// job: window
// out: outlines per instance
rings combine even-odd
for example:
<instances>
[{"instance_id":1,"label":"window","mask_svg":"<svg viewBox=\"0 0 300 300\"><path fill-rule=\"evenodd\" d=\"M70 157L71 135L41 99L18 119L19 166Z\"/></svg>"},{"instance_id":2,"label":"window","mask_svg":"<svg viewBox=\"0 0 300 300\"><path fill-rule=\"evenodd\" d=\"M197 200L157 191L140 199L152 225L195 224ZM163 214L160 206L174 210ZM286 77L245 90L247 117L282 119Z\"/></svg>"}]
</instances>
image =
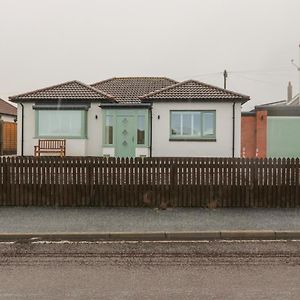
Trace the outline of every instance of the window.
<instances>
[{"instance_id":1,"label":"window","mask_svg":"<svg viewBox=\"0 0 300 300\"><path fill-rule=\"evenodd\" d=\"M206 139L210 139L214 140L216 136L215 127L215 119L216 111L171 111L171 125L170 132L171 138L180 140L181 139L193 139L197 140Z\"/></svg>"},{"instance_id":2,"label":"window","mask_svg":"<svg viewBox=\"0 0 300 300\"><path fill-rule=\"evenodd\" d=\"M37 110L37 123L36 132L38 137L49 137L72 138L86 138L86 111L82 110Z\"/></svg>"},{"instance_id":3,"label":"window","mask_svg":"<svg viewBox=\"0 0 300 300\"><path fill-rule=\"evenodd\" d=\"M114 144L113 143L113 116L105 116L105 144L110 145Z\"/></svg>"},{"instance_id":4,"label":"window","mask_svg":"<svg viewBox=\"0 0 300 300\"><path fill-rule=\"evenodd\" d=\"M207 136L214 135L214 131L215 131L214 127L215 119L215 114L212 112L204 112L203 115L203 136Z\"/></svg>"},{"instance_id":5,"label":"window","mask_svg":"<svg viewBox=\"0 0 300 300\"><path fill-rule=\"evenodd\" d=\"M145 116L138 116L137 119L137 144L141 145L145 144Z\"/></svg>"},{"instance_id":6,"label":"window","mask_svg":"<svg viewBox=\"0 0 300 300\"><path fill-rule=\"evenodd\" d=\"M171 136L178 136L182 135L181 130L181 114L176 112L172 112L171 115Z\"/></svg>"}]
</instances>

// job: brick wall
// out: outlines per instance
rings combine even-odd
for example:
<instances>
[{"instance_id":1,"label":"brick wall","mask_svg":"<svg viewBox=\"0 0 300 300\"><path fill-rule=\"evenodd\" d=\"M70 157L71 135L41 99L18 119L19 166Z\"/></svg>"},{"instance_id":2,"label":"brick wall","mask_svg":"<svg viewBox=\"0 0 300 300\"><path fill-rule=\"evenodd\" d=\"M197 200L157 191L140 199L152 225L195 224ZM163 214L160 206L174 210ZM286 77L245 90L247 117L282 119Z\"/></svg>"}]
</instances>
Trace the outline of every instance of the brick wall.
<instances>
[{"instance_id":1,"label":"brick wall","mask_svg":"<svg viewBox=\"0 0 300 300\"><path fill-rule=\"evenodd\" d=\"M267 133L267 111L257 111L256 114L256 150L257 154L256 156L260 158L265 158L266 156Z\"/></svg>"},{"instance_id":2,"label":"brick wall","mask_svg":"<svg viewBox=\"0 0 300 300\"><path fill-rule=\"evenodd\" d=\"M5 155L16 154L17 152L17 124L14 122L6 122L0 121L0 155Z\"/></svg>"},{"instance_id":3,"label":"brick wall","mask_svg":"<svg viewBox=\"0 0 300 300\"><path fill-rule=\"evenodd\" d=\"M257 111L252 115L242 115L241 124L241 156L249 158L257 157L262 158L266 157L267 127L267 111Z\"/></svg>"},{"instance_id":4,"label":"brick wall","mask_svg":"<svg viewBox=\"0 0 300 300\"><path fill-rule=\"evenodd\" d=\"M242 114L241 123L241 157L255 157L256 149L256 116L254 115L247 115L243 116Z\"/></svg>"}]
</instances>

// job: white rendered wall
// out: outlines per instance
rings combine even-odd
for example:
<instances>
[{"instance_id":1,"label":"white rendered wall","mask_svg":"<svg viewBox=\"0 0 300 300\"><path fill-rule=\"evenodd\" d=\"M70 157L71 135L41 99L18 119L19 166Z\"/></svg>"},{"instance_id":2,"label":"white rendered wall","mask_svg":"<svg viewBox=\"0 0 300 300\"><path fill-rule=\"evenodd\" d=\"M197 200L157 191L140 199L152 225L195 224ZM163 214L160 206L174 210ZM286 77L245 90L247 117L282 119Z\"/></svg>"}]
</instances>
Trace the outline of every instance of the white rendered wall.
<instances>
[{"instance_id":1,"label":"white rendered wall","mask_svg":"<svg viewBox=\"0 0 300 300\"><path fill-rule=\"evenodd\" d=\"M88 139L87 140L86 155L89 156L101 156L102 154L102 122L103 124L102 109L98 106L100 106L100 103L91 103L91 106L87 114L87 135Z\"/></svg>"},{"instance_id":2,"label":"white rendered wall","mask_svg":"<svg viewBox=\"0 0 300 300\"><path fill-rule=\"evenodd\" d=\"M22 120L22 109L21 104L17 104L17 121L18 119L17 126L17 155L21 155L21 128L22 124L21 126Z\"/></svg>"},{"instance_id":3,"label":"white rendered wall","mask_svg":"<svg viewBox=\"0 0 300 300\"><path fill-rule=\"evenodd\" d=\"M14 123L16 118L16 116L2 115L0 115L0 120L6 122L10 122Z\"/></svg>"},{"instance_id":4,"label":"white rendered wall","mask_svg":"<svg viewBox=\"0 0 300 300\"><path fill-rule=\"evenodd\" d=\"M145 147L140 147L135 149L135 156L137 157L144 156L148 157L149 155L149 148ZM107 155L111 157L114 157L115 155L115 148L113 147L106 147L108 146L104 147L103 148L102 154L105 155L103 156Z\"/></svg>"},{"instance_id":5,"label":"white rendered wall","mask_svg":"<svg viewBox=\"0 0 300 300\"><path fill-rule=\"evenodd\" d=\"M93 156L91 155L100 156L102 153L101 145L102 141L102 130L101 126L102 122L101 115L100 103L92 103L90 108L87 113L87 129L88 139L66 139L66 155L69 156ZM35 137L35 110L32 108L34 103L24 103L24 155L34 155L34 145L38 145L38 138ZM18 136L17 149L17 154L21 156L21 148L22 114L22 108L20 104L18 104L18 117L17 132ZM99 117L96 119L95 114Z\"/></svg>"},{"instance_id":6,"label":"white rendered wall","mask_svg":"<svg viewBox=\"0 0 300 300\"><path fill-rule=\"evenodd\" d=\"M103 147L102 154L104 156L114 157L115 155L115 148L113 147Z\"/></svg>"},{"instance_id":7,"label":"white rendered wall","mask_svg":"<svg viewBox=\"0 0 300 300\"><path fill-rule=\"evenodd\" d=\"M240 152L241 146L241 112L242 108L241 103L236 103L235 108L235 126L236 130L235 135L235 157L240 157L241 155L241 150Z\"/></svg>"},{"instance_id":8,"label":"white rendered wall","mask_svg":"<svg viewBox=\"0 0 300 300\"><path fill-rule=\"evenodd\" d=\"M135 151L135 155L136 157L145 156L147 157L151 154L149 153L150 151L148 147L137 147Z\"/></svg>"},{"instance_id":9,"label":"white rendered wall","mask_svg":"<svg viewBox=\"0 0 300 300\"><path fill-rule=\"evenodd\" d=\"M152 155L158 157L177 157L232 157L232 110L233 103L209 103L205 102L199 103L159 103L153 102L152 131ZM216 110L216 141L169 141L170 135L170 110ZM235 156L240 157L240 142L241 120L241 104L236 102L235 109Z\"/></svg>"}]
</instances>

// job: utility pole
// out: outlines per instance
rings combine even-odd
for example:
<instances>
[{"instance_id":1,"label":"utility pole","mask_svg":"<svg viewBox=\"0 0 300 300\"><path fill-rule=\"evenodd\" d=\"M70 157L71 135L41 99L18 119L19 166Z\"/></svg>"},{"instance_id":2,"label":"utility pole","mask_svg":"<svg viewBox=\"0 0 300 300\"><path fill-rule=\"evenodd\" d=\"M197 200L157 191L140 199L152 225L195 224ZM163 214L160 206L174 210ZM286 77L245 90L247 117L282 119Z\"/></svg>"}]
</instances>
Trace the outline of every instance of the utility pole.
<instances>
[{"instance_id":1,"label":"utility pole","mask_svg":"<svg viewBox=\"0 0 300 300\"><path fill-rule=\"evenodd\" d=\"M299 87L298 96L300 101L300 43L299 45L299 60L298 64L295 63L293 58L291 61L292 65L293 65L297 68L299 75Z\"/></svg>"},{"instance_id":2,"label":"utility pole","mask_svg":"<svg viewBox=\"0 0 300 300\"><path fill-rule=\"evenodd\" d=\"M226 70L226 68L223 73L224 79L224 89L228 88L227 87L227 80L228 74Z\"/></svg>"}]
</instances>

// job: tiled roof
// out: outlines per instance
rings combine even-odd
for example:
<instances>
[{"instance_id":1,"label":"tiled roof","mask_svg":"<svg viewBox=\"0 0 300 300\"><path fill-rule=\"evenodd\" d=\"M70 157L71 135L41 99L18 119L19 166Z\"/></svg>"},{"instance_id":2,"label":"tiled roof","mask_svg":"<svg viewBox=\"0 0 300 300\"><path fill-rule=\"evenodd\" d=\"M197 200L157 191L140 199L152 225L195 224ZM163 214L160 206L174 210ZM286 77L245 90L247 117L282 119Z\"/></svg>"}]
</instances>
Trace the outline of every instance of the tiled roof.
<instances>
[{"instance_id":1,"label":"tiled roof","mask_svg":"<svg viewBox=\"0 0 300 300\"><path fill-rule=\"evenodd\" d=\"M113 96L118 102L123 103L141 103L139 97L144 95L161 89L177 83L176 81L168 78L162 77L117 77L95 83L91 85L95 88L105 92Z\"/></svg>"},{"instance_id":2,"label":"tiled roof","mask_svg":"<svg viewBox=\"0 0 300 300\"><path fill-rule=\"evenodd\" d=\"M0 116L1 114L15 116L17 115L17 108L5 101L1 99L0 100Z\"/></svg>"},{"instance_id":3,"label":"tiled roof","mask_svg":"<svg viewBox=\"0 0 300 300\"><path fill-rule=\"evenodd\" d=\"M94 88L79 81L73 80L75 81L71 81L56 85L26 93L11 97L10 96L10 100L16 102L20 101L41 100L102 100L115 101L112 96L104 92L102 92Z\"/></svg>"},{"instance_id":4,"label":"tiled roof","mask_svg":"<svg viewBox=\"0 0 300 300\"><path fill-rule=\"evenodd\" d=\"M148 100L155 101L182 101L180 100L195 101L199 100L206 101L238 101L245 102L251 99L247 96L227 90L217 87L200 82L195 80L186 80L188 81L181 82L165 88L159 91L152 92L139 98L144 101Z\"/></svg>"}]
</instances>

